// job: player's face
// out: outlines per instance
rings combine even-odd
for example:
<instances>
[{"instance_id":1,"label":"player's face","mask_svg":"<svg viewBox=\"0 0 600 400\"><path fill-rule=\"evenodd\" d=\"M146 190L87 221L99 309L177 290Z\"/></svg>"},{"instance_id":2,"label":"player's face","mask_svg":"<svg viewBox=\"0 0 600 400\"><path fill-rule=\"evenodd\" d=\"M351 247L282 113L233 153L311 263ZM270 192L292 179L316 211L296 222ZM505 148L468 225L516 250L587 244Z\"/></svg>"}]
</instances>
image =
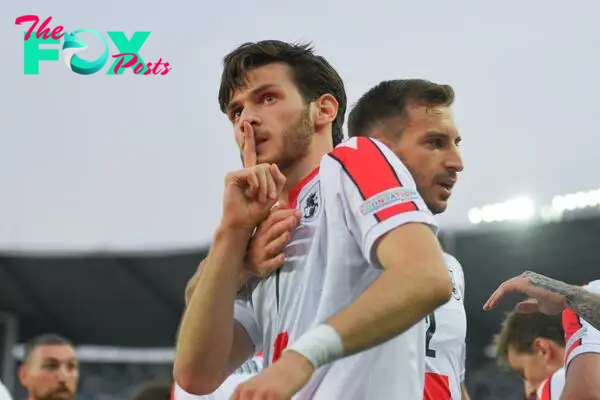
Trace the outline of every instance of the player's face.
<instances>
[{"instance_id":1,"label":"player's face","mask_svg":"<svg viewBox=\"0 0 600 400\"><path fill-rule=\"evenodd\" d=\"M285 65L278 63L274 63L249 71L246 76L246 86L233 93L227 113L234 126L236 141L241 151L243 147L243 135L241 130L244 122L249 122L253 127L255 138L257 158L257 163L276 163L283 172L308 153L313 137L314 130L309 110L309 106L305 104L301 95L291 78L289 68Z\"/></svg>"},{"instance_id":2,"label":"player's face","mask_svg":"<svg viewBox=\"0 0 600 400\"><path fill-rule=\"evenodd\" d=\"M19 375L21 382L27 389L32 399L37 400L74 400L78 381L79 373L78 364L74 350L71 346L65 345L40 345L32 353L28 362L22 366Z\"/></svg>"},{"instance_id":3,"label":"player's face","mask_svg":"<svg viewBox=\"0 0 600 400\"><path fill-rule=\"evenodd\" d=\"M507 355L508 362L514 372L523 379L525 393L528 398L536 399L536 393L537 389L541 384L545 378L554 373L557 369L548 363L546 358L541 351L536 351L533 353L521 353L516 351L511 347L508 348Z\"/></svg>"},{"instance_id":4,"label":"player's face","mask_svg":"<svg viewBox=\"0 0 600 400\"><path fill-rule=\"evenodd\" d=\"M461 139L456 129L452 112L448 107L429 108L425 106L415 105L407 107L409 119L408 125L403 129L400 137L391 150L399 157L410 171L416 182L418 190L431 211L435 214L445 211L459 172L463 170L463 165L458 146Z\"/></svg>"}]
</instances>

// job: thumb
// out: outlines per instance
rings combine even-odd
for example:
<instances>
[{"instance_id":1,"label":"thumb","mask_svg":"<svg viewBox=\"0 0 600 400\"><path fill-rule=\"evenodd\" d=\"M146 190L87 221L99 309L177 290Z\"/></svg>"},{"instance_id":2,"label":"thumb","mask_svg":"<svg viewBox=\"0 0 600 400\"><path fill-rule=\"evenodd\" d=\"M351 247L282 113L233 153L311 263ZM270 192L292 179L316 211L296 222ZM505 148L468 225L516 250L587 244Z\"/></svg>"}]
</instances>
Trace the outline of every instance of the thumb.
<instances>
[{"instance_id":1,"label":"thumb","mask_svg":"<svg viewBox=\"0 0 600 400\"><path fill-rule=\"evenodd\" d=\"M536 299L530 299L528 300L522 301L516 304L515 309L518 313L525 313L523 314L534 313L539 312L539 305Z\"/></svg>"}]
</instances>

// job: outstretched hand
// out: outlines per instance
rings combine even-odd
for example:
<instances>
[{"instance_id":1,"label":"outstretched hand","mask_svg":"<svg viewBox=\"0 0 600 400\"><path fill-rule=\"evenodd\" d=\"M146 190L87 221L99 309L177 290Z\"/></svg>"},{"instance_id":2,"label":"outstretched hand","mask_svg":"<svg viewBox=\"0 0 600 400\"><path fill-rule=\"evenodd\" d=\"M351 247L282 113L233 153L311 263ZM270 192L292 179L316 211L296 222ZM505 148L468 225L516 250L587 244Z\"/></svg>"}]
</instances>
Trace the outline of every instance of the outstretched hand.
<instances>
[{"instance_id":1,"label":"outstretched hand","mask_svg":"<svg viewBox=\"0 0 600 400\"><path fill-rule=\"evenodd\" d=\"M571 286L563 282L558 281L533 272L528 271L502 283L492 294L483 307L483 311L488 311L496 307L502 298L510 293L521 293L531 298L520 302L515 306L516 312L528 313L539 312L551 315L560 313L565 307L565 296L571 288Z\"/></svg>"}]
</instances>

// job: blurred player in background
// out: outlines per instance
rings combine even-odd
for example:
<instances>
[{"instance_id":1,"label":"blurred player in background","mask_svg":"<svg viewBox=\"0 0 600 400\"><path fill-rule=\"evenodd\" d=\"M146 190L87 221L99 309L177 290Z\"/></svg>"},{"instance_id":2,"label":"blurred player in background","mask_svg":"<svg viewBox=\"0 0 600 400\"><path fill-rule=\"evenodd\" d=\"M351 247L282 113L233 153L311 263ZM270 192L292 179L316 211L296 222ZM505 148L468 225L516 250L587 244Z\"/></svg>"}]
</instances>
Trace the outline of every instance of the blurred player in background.
<instances>
[{"instance_id":1,"label":"blurred player in background","mask_svg":"<svg viewBox=\"0 0 600 400\"><path fill-rule=\"evenodd\" d=\"M451 109L455 94L449 85L438 85L428 81L415 79L385 81L371 89L360 98L349 114L348 129L350 137L365 136L372 137L387 145L404 164L415 179L417 187L425 202L433 214L439 214L446 210L448 200L463 165L459 150L461 138L456 127ZM445 254L445 263L452 282L452 296L450 300L427 317L425 360L426 370L424 400L469 400L465 385L466 333L467 320L464 305L464 273L461 265L452 255ZM364 168L369 169L368 163ZM443 196L437 194L441 191Z\"/></svg>"},{"instance_id":2,"label":"blurred player in background","mask_svg":"<svg viewBox=\"0 0 600 400\"><path fill-rule=\"evenodd\" d=\"M413 176L392 152L379 142L368 138L352 138L332 151L341 138L345 96L341 79L322 57L315 56L307 47L272 41L243 45L225 58L220 104L233 123L237 143L243 151L246 168L227 176L222 220L182 321L173 372L178 383L189 392L213 392L235 367L259 348L264 352L267 369L237 387L233 400L286 399L297 393L300 398L328 399L349 397L420 399L423 394L425 339L424 317L451 298L451 283L435 233L436 223L416 188ZM259 283L246 303L235 301L249 241L255 228L268 217L272 206L282 197L303 215L286 249L285 264L274 272L262 271L267 278ZM429 182L437 204L444 205L450 189L439 182ZM427 93L435 102L443 92L442 87L429 87Z\"/></svg>"},{"instance_id":3,"label":"blurred player in background","mask_svg":"<svg viewBox=\"0 0 600 400\"><path fill-rule=\"evenodd\" d=\"M169 400L171 397L171 389L172 385L168 382L158 381L152 381L142 384L137 390L134 395L132 400Z\"/></svg>"},{"instance_id":4,"label":"blurred player in background","mask_svg":"<svg viewBox=\"0 0 600 400\"><path fill-rule=\"evenodd\" d=\"M34 338L25 345L25 352L23 362L18 369L18 376L21 383L28 393L28 400L75 400L79 376L79 365L73 344L67 339L58 335L50 334L45 334Z\"/></svg>"},{"instance_id":5,"label":"blurred player in background","mask_svg":"<svg viewBox=\"0 0 600 400\"><path fill-rule=\"evenodd\" d=\"M562 313L562 322L566 338L566 355L564 364L566 378L561 400L570 400L600 399L600 332L598 328L600 324L600 280L594 281L583 287L570 285L527 270L527 272L503 282L490 297L484 305L484 310L492 310L506 294L513 292L522 293L532 298L519 302L516 306L516 310L523 313L540 312L550 315Z\"/></svg>"},{"instance_id":6,"label":"blurred player in background","mask_svg":"<svg viewBox=\"0 0 600 400\"><path fill-rule=\"evenodd\" d=\"M537 400L539 391L540 398L545 400L558 399L564 385L565 335L562 324L562 320L559 315L549 316L538 312L529 314L517 313L513 311L507 314L502 323L501 329L494 339L497 362L500 368L510 370L516 374L523 380L525 395L528 400ZM544 397L540 395L552 393L555 397Z\"/></svg>"}]
</instances>

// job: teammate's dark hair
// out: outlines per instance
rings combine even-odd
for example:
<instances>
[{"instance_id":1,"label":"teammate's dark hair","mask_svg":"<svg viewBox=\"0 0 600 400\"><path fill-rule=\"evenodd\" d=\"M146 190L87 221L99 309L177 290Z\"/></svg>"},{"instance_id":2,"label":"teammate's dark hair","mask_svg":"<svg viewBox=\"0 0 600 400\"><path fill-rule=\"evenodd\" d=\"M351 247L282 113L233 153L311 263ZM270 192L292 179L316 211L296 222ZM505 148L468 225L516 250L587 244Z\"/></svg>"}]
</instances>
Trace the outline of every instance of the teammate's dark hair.
<instances>
[{"instance_id":1,"label":"teammate's dark hair","mask_svg":"<svg viewBox=\"0 0 600 400\"><path fill-rule=\"evenodd\" d=\"M502 323L500 332L494 338L495 349L497 363L501 368L506 369L510 368L508 361L508 349L512 348L515 352L531 354L534 352L533 343L538 338L545 338L553 341L562 347L566 346L561 315L546 315L539 313L523 314L512 311L506 314L505 318Z\"/></svg>"},{"instance_id":2,"label":"teammate's dark hair","mask_svg":"<svg viewBox=\"0 0 600 400\"><path fill-rule=\"evenodd\" d=\"M290 67L293 81L296 85L306 104L310 103L325 94L331 94L338 101L338 111L332 127L332 137L334 147L343 140L343 126L347 102L346 94L343 82L340 76L324 57L314 54L311 44L291 43L275 40L266 40L254 43L244 43L224 57L223 64L224 64L218 98L221 111L225 112L234 90L244 87L246 74L250 70L273 63L283 63Z\"/></svg>"},{"instance_id":3,"label":"teammate's dark hair","mask_svg":"<svg viewBox=\"0 0 600 400\"><path fill-rule=\"evenodd\" d=\"M74 347L73 342L66 338L57 334L42 334L35 337L30 340L26 343L24 347L24 351L23 362L27 363L30 359L31 355L35 350L38 346L55 345L65 345L69 346Z\"/></svg>"},{"instance_id":4,"label":"teammate's dark hair","mask_svg":"<svg viewBox=\"0 0 600 400\"><path fill-rule=\"evenodd\" d=\"M419 79L407 79L405 80L393 80L383 81L365 93L353 106L348 118L348 133L350 137L361 136L370 136L377 127L386 123L389 119L400 117L408 122L407 105L414 104L422 104L429 107L452 106L455 96L453 88L448 85L434 83L430 81Z\"/></svg>"}]
</instances>

